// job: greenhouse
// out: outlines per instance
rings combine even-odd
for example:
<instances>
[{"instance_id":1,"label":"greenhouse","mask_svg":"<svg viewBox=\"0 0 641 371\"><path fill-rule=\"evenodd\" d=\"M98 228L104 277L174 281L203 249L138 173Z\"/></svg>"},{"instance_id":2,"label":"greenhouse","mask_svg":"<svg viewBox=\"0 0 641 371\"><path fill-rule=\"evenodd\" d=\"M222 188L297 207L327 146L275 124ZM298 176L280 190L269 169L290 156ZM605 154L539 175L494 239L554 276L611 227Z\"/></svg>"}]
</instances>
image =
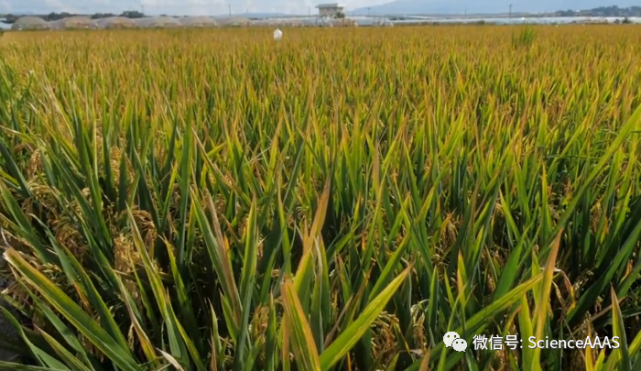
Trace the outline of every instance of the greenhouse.
<instances>
[{"instance_id":1,"label":"greenhouse","mask_svg":"<svg viewBox=\"0 0 641 371\"><path fill-rule=\"evenodd\" d=\"M11 29L14 30L43 30L50 29L50 25L43 19L38 17L26 16L27 17L22 17L18 19L12 24Z\"/></svg>"},{"instance_id":2,"label":"greenhouse","mask_svg":"<svg viewBox=\"0 0 641 371\"><path fill-rule=\"evenodd\" d=\"M176 19L172 17L164 16L156 17L140 18L135 20L137 24L141 27L146 28L169 28L180 27L181 23Z\"/></svg>"},{"instance_id":3,"label":"greenhouse","mask_svg":"<svg viewBox=\"0 0 641 371\"><path fill-rule=\"evenodd\" d=\"M218 27L218 23L212 18L204 16L196 16L192 17L185 17L178 19L182 26L189 27L200 27L204 28L209 27Z\"/></svg>"},{"instance_id":4,"label":"greenhouse","mask_svg":"<svg viewBox=\"0 0 641 371\"><path fill-rule=\"evenodd\" d=\"M243 27L251 25L252 23L250 19L242 17L226 17L224 18L220 18L216 20L221 24L221 25L231 27Z\"/></svg>"},{"instance_id":5,"label":"greenhouse","mask_svg":"<svg viewBox=\"0 0 641 371\"><path fill-rule=\"evenodd\" d=\"M329 19L328 22L333 27L358 27L358 23L354 20L348 18L345 18L341 19Z\"/></svg>"},{"instance_id":6,"label":"greenhouse","mask_svg":"<svg viewBox=\"0 0 641 371\"><path fill-rule=\"evenodd\" d=\"M87 17L77 16L73 16L54 21L49 22L52 29L96 29L97 25L95 21Z\"/></svg>"},{"instance_id":7,"label":"greenhouse","mask_svg":"<svg viewBox=\"0 0 641 371\"><path fill-rule=\"evenodd\" d=\"M312 18L307 18L303 20L302 21L303 26L310 27L334 27L337 20L333 19L326 18L320 17L314 17Z\"/></svg>"},{"instance_id":8,"label":"greenhouse","mask_svg":"<svg viewBox=\"0 0 641 371\"><path fill-rule=\"evenodd\" d=\"M272 19L268 19L258 20L252 21L252 25L262 27L299 27L303 26L303 20L299 18L276 18Z\"/></svg>"},{"instance_id":9,"label":"greenhouse","mask_svg":"<svg viewBox=\"0 0 641 371\"><path fill-rule=\"evenodd\" d=\"M349 19L356 23L359 26L373 26L390 27L394 26L392 22L387 18L383 17L375 17L377 18L369 17L350 17Z\"/></svg>"},{"instance_id":10,"label":"greenhouse","mask_svg":"<svg viewBox=\"0 0 641 371\"><path fill-rule=\"evenodd\" d=\"M137 23L132 20L132 19L124 17L110 17L108 18L103 18L98 20L97 23L100 28L107 29L127 29L134 28L138 27Z\"/></svg>"}]
</instances>

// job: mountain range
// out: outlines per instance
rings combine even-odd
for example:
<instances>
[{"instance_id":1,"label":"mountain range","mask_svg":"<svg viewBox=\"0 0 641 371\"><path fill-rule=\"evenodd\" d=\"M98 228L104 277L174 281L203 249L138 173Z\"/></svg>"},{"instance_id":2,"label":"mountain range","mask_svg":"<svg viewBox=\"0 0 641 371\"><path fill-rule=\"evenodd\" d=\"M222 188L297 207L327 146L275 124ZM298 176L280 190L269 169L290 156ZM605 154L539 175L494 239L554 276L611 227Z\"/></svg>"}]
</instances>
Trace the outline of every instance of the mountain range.
<instances>
[{"instance_id":1,"label":"mountain range","mask_svg":"<svg viewBox=\"0 0 641 371\"><path fill-rule=\"evenodd\" d=\"M590 9L605 6L615 5L622 8L639 5L639 0L620 0L615 4L604 4L602 0L542 0L533 2L522 0L480 0L476 1L464 0L398 0L375 6L358 8L347 12L348 15L422 15L471 14L491 14L508 13L512 3L511 12L516 13L540 13L555 12L561 10L577 10Z\"/></svg>"}]
</instances>

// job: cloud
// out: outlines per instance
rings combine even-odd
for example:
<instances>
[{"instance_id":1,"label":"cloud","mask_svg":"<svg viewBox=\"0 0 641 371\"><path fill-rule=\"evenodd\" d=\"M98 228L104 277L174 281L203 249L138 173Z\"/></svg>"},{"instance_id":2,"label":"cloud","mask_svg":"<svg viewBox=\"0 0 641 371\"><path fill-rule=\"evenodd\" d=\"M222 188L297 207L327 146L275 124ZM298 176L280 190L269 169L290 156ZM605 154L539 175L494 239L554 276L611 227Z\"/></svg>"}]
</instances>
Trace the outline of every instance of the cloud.
<instances>
[{"instance_id":1,"label":"cloud","mask_svg":"<svg viewBox=\"0 0 641 371\"><path fill-rule=\"evenodd\" d=\"M12 11L12 6L11 1L0 1L0 12L9 13Z\"/></svg>"},{"instance_id":2,"label":"cloud","mask_svg":"<svg viewBox=\"0 0 641 371\"><path fill-rule=\"evenodd\" d=\"M56 9L53 11L65 11L70 13L74 13L78 12L78 9L63 1L57 0L44 0L45 6L52 9Z\"/></svg>"}]
</instances>

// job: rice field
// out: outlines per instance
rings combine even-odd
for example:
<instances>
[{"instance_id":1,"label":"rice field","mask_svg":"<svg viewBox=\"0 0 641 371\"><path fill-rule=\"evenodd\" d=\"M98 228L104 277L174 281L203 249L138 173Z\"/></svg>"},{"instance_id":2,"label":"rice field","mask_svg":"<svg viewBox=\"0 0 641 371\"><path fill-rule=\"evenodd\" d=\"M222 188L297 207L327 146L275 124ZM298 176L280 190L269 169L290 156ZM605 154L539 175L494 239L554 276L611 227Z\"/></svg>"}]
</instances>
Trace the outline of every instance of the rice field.
<instances>
[{"instance_id":1,"label":"rice field","mask_svg":"<svg viewBox=\"0 0 641 371\"><path fill-rule=\"evenodd\" d=\"M283 29L283 40L274 43L271 30L249 29L5 33L0 42L0 211L4 260L0 275L11 283L1 295L11 304L1 312L16 334L0 337L21 357L0 363L0 369L17 370L354 371L423 370L638 370L641 365L641 179L639 130L641 126L641 26L550 27L453 26L380 28ZM530 348L529 338L585 343L573 349ZM468 345L463 352L444 345L443 335L454 330ZM479 335L492 340L481 350Z\"/></svg>"}]
</instances>

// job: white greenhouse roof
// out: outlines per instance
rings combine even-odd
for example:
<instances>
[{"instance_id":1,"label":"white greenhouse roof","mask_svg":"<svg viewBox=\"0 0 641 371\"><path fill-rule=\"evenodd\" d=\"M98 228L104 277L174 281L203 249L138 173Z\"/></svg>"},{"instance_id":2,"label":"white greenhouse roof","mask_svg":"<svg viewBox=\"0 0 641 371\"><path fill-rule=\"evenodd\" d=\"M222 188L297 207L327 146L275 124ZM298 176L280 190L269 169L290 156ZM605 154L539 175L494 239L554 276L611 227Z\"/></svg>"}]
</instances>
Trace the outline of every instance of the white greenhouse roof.
<instances>
[{"instance_id":1,"label":"white greenhouse roof","mask_svg":"<svg viewBox=\"0 0 641 371\"><path fill-rule=\"evenodd\" d=\"M112 25L117 25L130 26L134 27L138 24L131 19L126 17L109 17L107 18L102 18L97 20L96 23L101 26L106 27Z\"/></svg>"},{"instance_id":2,"label":"white greenhouse roof","mask_svg":"<svg viewBox=\"0 0 641 371\"><path fill-rule=\"evenodd\" d=\"M217 21L210 17L204 16L188 16L177 19L181 24L185 26L211 26L213 27L218 25Z\"/></svg>"},{"instance_id":3,"label":"white greenhouse roof","mask_svg":"<svg viewBox=\"0 0 641 371\"><path fill-rule=\"evenodd\" d=\"M173 26L181 26L180 22L175 18L167 16L160 16L158 17L153 17L141 18L135 19L136 23L144 27Z\"/></svg>"},{"instance_id":4,"label":"white greenhouse roof","mask_svg":"<svg viewBox=\"0 0 641 371\"><path fill-rule=\"evenodd\" d=\"M16 30L44 29L49 29L50 25L43 19L38 17L29 16L25 16L18 19L11 25L11 29Z\"/></svg>"}]
</instances>

